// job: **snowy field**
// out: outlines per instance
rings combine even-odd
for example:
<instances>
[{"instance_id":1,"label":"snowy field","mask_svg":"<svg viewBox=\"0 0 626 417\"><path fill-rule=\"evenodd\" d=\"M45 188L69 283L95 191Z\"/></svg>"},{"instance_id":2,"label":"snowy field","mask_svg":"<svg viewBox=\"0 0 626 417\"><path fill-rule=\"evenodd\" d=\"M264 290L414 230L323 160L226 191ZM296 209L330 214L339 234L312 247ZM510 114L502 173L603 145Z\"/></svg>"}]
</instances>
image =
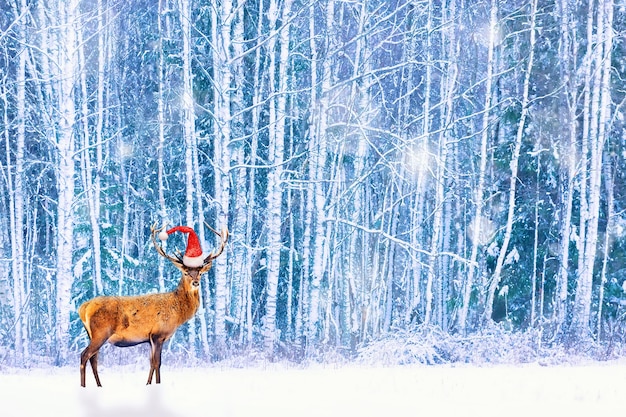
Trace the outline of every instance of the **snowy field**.
<instances>
[{"instance_id":1,"label":"snowy field","mask_svg":"<svg viewBox=\"0 0 626 417\"><path fill-rule=\"evenodd\" d=\"M464 416L579 416L624 415L626 411L626 363L621 361L570 366L542 366L535 364L512 366L477 367L473 366L412 366L389 368L368 368L353 366L318 366L301 369L275 364L243 369L211 367L191 369L170 369L163 364L161 385L146 386L148 367L141 371L122 367L108 368L102 365L100 372L103 388L97 388L90 371L87 376L87 389L79 387L79 367L25 370L3 369L0 375L0 403L4 417L45 416L81 416L100 417L149 416L154 417L221 416Z\"/></svg>"}]
</instances>

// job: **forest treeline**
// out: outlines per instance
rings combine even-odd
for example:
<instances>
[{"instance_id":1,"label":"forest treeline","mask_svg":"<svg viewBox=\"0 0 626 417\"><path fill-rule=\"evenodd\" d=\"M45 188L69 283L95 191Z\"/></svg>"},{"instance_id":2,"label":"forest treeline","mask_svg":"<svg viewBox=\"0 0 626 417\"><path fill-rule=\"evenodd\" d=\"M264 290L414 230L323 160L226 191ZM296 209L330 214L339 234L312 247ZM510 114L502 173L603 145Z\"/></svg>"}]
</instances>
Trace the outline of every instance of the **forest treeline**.
<instances>
[{"instance_id":1,"label":"forest treeline","mask_svg":"<svg viewBox=\"0 0 626 417\"><path fill-rule=\"evenodd\" d=\"M545 342L565 345L617 338L626 298L626 211L625 55L626 4L609 0L391 0L219 0L0 0L0 229L0 355L15 364L36 356L59 363L74 362L87 340L76 311L81 302L97 295L129 295L174 289L181 275L152 248L150 225L191 225L209 252L219 243L205 225L230 229L230 243L202 281L202 305L195 318L175 335L170 346L198 357L221 357L251 348L273 355L309 356L328 349L350 353L382 337L420 325L463 336L497 324L511 330L540 329ZM171 236L167 250L184 249L184 239Z\"/></svg>"}]
</instances>

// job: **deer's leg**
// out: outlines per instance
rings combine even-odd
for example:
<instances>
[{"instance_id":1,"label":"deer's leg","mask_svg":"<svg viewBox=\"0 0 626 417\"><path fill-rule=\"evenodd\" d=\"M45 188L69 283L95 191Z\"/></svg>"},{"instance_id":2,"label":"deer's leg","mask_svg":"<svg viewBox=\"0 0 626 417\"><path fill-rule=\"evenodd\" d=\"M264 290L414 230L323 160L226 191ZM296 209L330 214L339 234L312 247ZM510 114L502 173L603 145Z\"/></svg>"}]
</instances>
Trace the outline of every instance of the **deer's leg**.
<instances>
[{"instance_id":1,"label":"deer's leg","mask_svg":"<svg viewBox=\"0 0 626 417\"><path fill-rule=\"evenodd\" d=\"M94 355L89 359L96 382L98 387L102 386L100 382L99 376L97 370L97 364L99 351L96 351Z\"/></svg>"},{"instance_id":2,"label":"deer's leg","mask_svg":"<svg viewBox=\"0 0 626 417\"><path fill-rule=\"evenodd\" d=\"M159 339L156 344L155 356L154 361L155 359L156 384L160 384L160 374L161 358L161 354L164 341L161 339Z\"/></svg>"},{"instance_id":3,"label":"deer's leg","mask_svg":"<svg viewBox=\"0 0 626 417\"><path fill-rule=\"evenodd\" d=\"M99 350L108 339L111 333L106 330L101 330L90 334L91 338L89 344L81 354L81 363L80 367L81 377L81 386L85 388L85 368L87 362L89 359L98 388L102 386L97 372L97 358Z\"/></svg>"},{"instance_id":4,"label":"deer's leg","mask_svg":"<svg viewBox=\"0 0 626 417\"><path fill-rule=\"evenodd\" d=\"M148 385L152 383L152 378L155 371L154 364L155 344L154 337L152 334L149 338L150 346L151 350L150 355L150 370L148 379L147 384Z\"/></svg>"},{"instance_id":5,"label":"deer's leg","mask_svg":"<svg viewBox=\"0 0 626 417\"><path fill-rule=\"evenodd\" d=\"M161 383L160 382L160 375L161 353L164 339L160 337L155 335L150 335L150 341L151 351L150 362L151 366L148 380L147 385L151 384L153 375L155 375L157 384Z\"/></svg>"},{"instance_id":6,"label":"deer's leg","mask_svg":"<svg viewBox=\"0 0 626 417\"><path fill-rule=\"evenodd\" d=\"M99 378L97 372L97 355L100 348L104 343L106 339L102 341L94 341L93 339L81 354L80 375L81 373L81 386L84 387L86 386L85 368L88 360L90 361L96 382L99 387L101 386Z\"/></svg>"},{"instance_id":7,"label":"deer's leg","mask_svg":"<svg viewBox=\"0 0 626 417\"><path fill-rule=\"evenodd\" d=\"M81 386L82 387L86 387L85 366L87 360L85 357L86 351L87 353L87 347L81 354L80 372Z\"/></svg>"}]
</instances>

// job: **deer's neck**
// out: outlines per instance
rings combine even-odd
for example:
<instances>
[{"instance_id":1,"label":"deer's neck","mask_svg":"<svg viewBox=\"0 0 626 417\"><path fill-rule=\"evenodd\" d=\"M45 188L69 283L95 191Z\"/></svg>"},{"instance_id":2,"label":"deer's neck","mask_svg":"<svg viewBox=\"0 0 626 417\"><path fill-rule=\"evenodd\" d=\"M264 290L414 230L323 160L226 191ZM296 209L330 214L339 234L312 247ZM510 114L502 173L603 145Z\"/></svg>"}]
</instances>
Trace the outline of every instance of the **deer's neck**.
<instances>
[{"instance_id":1,"label":"deer's neck","mask_svg":"<svg viewBox=\"0 0 626 417\"><path fill-rule=\"evenodd\" d=\"M193 316L197 310L199 306L200 302L199 295L199 290L192 290L186 287L182 281L181 281L177 288L173 292L174 296L179 300L180 310L181 308L181 313L187 320Z\"/></svg>"}]
</instances>

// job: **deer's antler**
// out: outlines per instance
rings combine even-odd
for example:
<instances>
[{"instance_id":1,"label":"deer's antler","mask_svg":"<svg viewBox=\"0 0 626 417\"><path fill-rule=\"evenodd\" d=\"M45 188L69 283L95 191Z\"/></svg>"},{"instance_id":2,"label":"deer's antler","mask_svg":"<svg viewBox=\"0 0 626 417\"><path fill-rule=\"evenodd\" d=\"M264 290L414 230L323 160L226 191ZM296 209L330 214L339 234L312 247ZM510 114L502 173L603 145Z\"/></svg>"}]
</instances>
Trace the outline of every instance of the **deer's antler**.
<instances>
[{"instance_id":1,"label":"deer's antler","mask_svg":"<svg viewBox=\"0 0 626 417\"><path fill-rule=\"evenodd\" d=\"M229 233L227 229L223 228L221 232L218 232L213 228L205 222L205 225L215 234L220 237L220 246L215 250L205 257L204 262L204 266L210 265L212 261L216 258L221 255L227 243L229 237Z\"/></svg>"},{"instance_id":2,"label":"deer's antler","mask_svg":"<svg viewBox=\"0 0 626 417\"><path fill-rule=\"evenodd\" d=\"M157 243L156 237L165 227L158 228L156 223L151 226L151 237L154 246L157 252L162 256L167 259L174 264L177 268L181 269L184 265L182 261L182 258L179 254L175 257L167 254L163 248L161 244Z\"/></svg>"}]
</instances>

